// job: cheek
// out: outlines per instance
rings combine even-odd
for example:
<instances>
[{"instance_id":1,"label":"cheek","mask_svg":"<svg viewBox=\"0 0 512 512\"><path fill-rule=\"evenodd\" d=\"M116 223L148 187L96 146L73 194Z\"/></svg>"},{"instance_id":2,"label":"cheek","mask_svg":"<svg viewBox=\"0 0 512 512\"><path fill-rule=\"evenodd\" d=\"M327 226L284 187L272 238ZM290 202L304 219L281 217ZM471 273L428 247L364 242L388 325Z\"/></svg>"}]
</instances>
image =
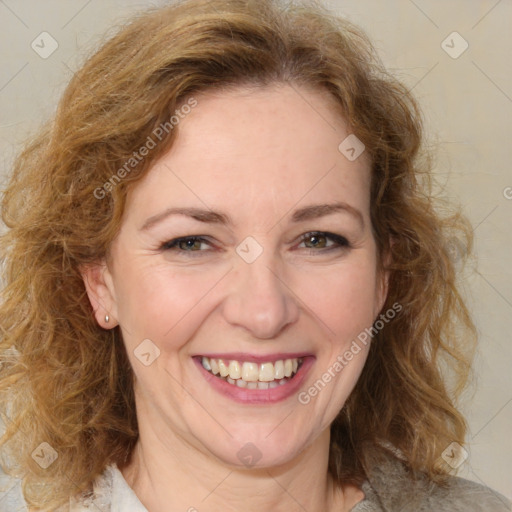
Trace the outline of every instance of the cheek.
<instances>
[{"instance_id":1,"label":"cheek","mask_svg":"<svg viewBox=\"0 0 512 512\"><path fill-rule=\"evenodd\" d=\"M222 275L217 272L192 271L181 269L171 269L169 265L164 264L150 265L134 264L124 270L122 282L118 298L118 309L119 321L124 328L125 336L130 344L137 344L141 339L150 338L160 346L169 345L169 341L175 340L179 343L193 327L191 320L201 309L200 305Z\"/></svg>"},{"instance_id":2,"label":"cheek","mask_svg":"<svg viewBox=\"0 0 512 512\"><path fill-rule=\"evenodd\" d=\"M304 302L322 322L329 337L333 337L339 342L348 342L373 323L375 314L376 294L376 275L374 266L371 261L362 261L358 264L342 265L323 274L304 275L297 279L301 282L299 296L305 298Z\"/></svg>"}]
</instances>

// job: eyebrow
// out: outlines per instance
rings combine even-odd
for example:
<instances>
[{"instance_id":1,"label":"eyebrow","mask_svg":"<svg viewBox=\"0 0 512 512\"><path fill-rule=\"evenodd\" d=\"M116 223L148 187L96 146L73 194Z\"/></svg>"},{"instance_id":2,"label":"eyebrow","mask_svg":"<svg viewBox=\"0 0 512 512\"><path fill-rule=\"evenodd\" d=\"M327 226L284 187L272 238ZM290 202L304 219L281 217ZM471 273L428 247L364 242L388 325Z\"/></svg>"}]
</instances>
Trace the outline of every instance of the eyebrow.
<instances>
[{"instance_id":1,"label":"eyebrow","mask_svg":"<svg viewBox=\"0 0 512 512\"><path fill-rule=\"evenodd\" d=\"M211 210L193 207L178 208L169 208L162 212L148 218L140 229L142 231L148 230L165 219L173 215L180 215L187 216L200 222L233 226L233 222L229 215ZM348 204L343 202L336 202L338 203L313 205L296 210L292 215L291 222L296 223L319 218L336 213L348 213L358 221L363 229L364 227L364 218L362 214L359 210Z\"/></svg>"}]
</instances>

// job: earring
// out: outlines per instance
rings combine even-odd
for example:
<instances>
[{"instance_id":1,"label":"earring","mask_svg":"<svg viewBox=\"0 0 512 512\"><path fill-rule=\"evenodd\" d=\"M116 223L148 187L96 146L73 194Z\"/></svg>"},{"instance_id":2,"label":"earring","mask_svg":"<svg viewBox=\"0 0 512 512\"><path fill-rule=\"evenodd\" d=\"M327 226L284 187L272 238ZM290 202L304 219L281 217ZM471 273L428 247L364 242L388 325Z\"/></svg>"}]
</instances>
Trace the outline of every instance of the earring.
<instances>
[{"instance_id":1,"label":"earring","mask_svg":"<svg viewBox=\"0 0 512 512\"><path fill-rule=\"evenodd\" d=\"M108 323L110 319L108 315L105 315L105 322Z\"/></svg>"}]
</instances>

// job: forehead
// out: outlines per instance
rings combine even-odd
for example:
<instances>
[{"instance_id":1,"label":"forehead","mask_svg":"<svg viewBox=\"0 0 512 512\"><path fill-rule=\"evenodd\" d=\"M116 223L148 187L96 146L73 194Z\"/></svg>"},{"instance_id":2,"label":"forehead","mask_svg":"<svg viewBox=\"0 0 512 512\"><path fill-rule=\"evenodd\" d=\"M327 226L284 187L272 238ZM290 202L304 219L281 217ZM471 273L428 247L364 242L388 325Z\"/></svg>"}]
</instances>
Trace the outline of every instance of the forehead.
<instances>
[{"instance_id":1,"label":"forehead","mask_svg":"<svg viewBox=\"0 0 512 512\"><path fill-rule=\"evenodd\" d=\"M338 139L347 134L347 127L338 105L328 92L295 85L276 84L272 86L262 87L241 87L196 95L197 106L179 125L179 148L173 152L200 147L215 150L215 156L222 156L218 144L221 143L227 157L240 153L261 158L286 154L288 148L288 156L292 158L291 152L298 154L300 148L302 155L306 154L308 149L315 151L337 147Z\"/></svg>"},{"instance_id":2,"label":"forehead","mask_svg":"<svg viewBox=\"0 0 512 512\"><path fill-rule=\"evenodd\" d=\"M340 144L349 134L345 121L328 93L297 86L281 85L263 88L241 88L224 91L202 93L194 97L198 104L179 123L177 137L170 151L156 163L131 192L133 200L148 214L157 207L170 207L169 202L185 201L185 197L196 203L202 202L208 205L235 204L236 197L241 198L241 204L260 201L276 210L279 202L285 207L304 198L305 202L353 199L363 210L369 201L369 166L364 153L354 161L350 161L339 149Z\"/></svg>"}]
</instances>

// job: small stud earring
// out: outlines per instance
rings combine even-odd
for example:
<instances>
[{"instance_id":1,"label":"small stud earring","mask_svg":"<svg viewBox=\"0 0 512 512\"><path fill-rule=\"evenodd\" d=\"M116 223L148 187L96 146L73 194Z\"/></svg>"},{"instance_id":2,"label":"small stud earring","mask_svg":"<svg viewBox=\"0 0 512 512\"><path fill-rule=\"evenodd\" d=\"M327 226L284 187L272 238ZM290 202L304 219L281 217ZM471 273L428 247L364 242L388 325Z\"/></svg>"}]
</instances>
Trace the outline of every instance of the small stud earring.
<instances>
[{"instance_id":1,"label":"small stud earring","mask_svg":"<svg viewBox=\"0 0 512 512\"><path fill-rule=\"evenodd\" d=\"M110 319L108 315L105 315L105 322L108 323Z\"/></svg>"}]
</instances>

